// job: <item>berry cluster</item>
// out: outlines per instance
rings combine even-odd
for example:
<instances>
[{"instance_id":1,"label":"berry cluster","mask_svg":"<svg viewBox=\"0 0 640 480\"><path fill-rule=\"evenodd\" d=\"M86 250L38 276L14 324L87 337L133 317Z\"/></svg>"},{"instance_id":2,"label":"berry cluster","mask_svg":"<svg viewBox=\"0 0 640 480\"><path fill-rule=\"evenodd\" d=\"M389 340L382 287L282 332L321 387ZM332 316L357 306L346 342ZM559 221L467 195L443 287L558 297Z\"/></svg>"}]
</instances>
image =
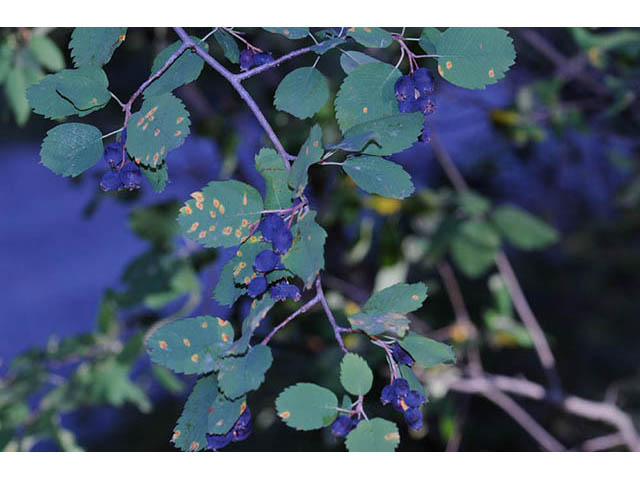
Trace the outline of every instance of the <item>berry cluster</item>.
<instances>
[{"instance_id":1,"label":"berry cluster","mask_svg":"<svg viewBox=\"0 0 640 480\"><path fill-rule=\"evenodd\" d=\"M248 70L254 66L258 66L274 61L273 57L270 53L260 52L250 49L244 49L240 54L240 65L242 70Z\"/></svg>"},{"instance_id":2,"label":"berry cluster","mask_svg":"<svg viewBox=\"0 0 640 480\"><path fill-rule=\"evenodd\" d=\"M230 431L224 435L207 435L208 449L215 451L225 447L232 442L239 442L244 440L249 437L253 430L253 425L249 408L247 407L238 419Z\"/></svg>"},{"instance_id":3,"label":"berry cluster","mask_svg":"<svg viewBox=\"0 0 640 480\"><path fill-rule=\"evenodd\" d=\"M352 417L345 415L339 415L334 421L331 426L331 432L334 436L339 437L344 437L352 430L357 426L361 419L357 417Z\"/></svg>"},{"instance_id":4,"label":"berry cluster","mask_svg":"<svg viewBox=\"0 0 640 480\"><path fill-rule=\"evenodd\" d=\"M110 169L103 176L100 183L101 189L106 192L116 190L127 190L132 191L140 188L142 180L142 174L139 167L130 162L124 163L128 157L125 147L126 137L126 130L124 130L119 140L106 146L103 151L103 157Z\"/></svg>"},{"instance_id":5,"label":"berry cluster","mask_svg":"<svg viewBox=\"0 0 640 480\"><path fill-rule=\"evenodd\" d=\"M392 355L396 362L402 364L409 366L413 366L414 360L409 353L405 350L397 343L395 343L392 350Z\"/></svg>"},{"instance_id":6,"label":"berry cluster","mask_svg":"<svg viewBox=\"0 0 640 480\"><path fill-rule=\"evenodd\" d=\"M293 241L293 236L291 232L280 215L273 213L265 216L261 223L260 228L264 239L272 244L272 250L265 249L257 255L253 265L254 271L260 275L252 279L248 286L248 295L254 298L260 295L266 291L268 284L265 274L275 270L280 270L284 268L281 262L281 255L287 252L291 246ZM297 286L290 284L283 280L270 287L270 295L276 300L283 300L290 298L296 301L300 300L301 295Z\"/></svg>"},{"instance_id":7,"label":"berry cluster","mask_svg":"<svg viewBox=\"0 0 640 480\"><path fill-rule=\"evenodd\" d=\"M391 384L384 387L381 394L381 403L384 405L391 403L394 409L403 413L405 420L410 428L414 430L418 430L422 428L423 422L422 414L419 407L426 402L425 396L419 392L414 390L410 390L407 380L400 378L396 378Z\"/></svg>"},{"instance_id":8,"label":"berry cluster","mask_svg":"<svg viewBox=\"0 0 640 480\"><path fill-rule=\"evenodd\" d=\"M398 101L399 112L408 113L421 111L425 117L424 132L421 140L426 143L430 140L429 127L426 122L426 117L434 112L435 105L430 95L434 90L434 77L431 71L425 68L419 68L410 74L402 76L395 82L395 94Z\"/></svg>"}]
</instances>

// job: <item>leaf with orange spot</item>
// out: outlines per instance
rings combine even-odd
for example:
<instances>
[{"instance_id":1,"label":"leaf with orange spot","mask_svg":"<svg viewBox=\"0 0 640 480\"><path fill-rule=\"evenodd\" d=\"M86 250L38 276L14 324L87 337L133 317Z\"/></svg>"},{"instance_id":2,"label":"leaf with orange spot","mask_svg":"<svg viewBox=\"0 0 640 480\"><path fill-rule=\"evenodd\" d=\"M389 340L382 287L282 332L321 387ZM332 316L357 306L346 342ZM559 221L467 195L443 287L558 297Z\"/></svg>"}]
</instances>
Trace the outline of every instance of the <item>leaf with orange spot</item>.
<instances>
[{"instance_id":1,"label":"leaf with orange spot","mask_svg":"<svg viewBox=\"0 0 640 480\"><path fill-rule=\"evenodd\" d=\"M253 187L245 183L234 180L226 181L212 181L202 189L202 201L195 199L189 200L184 204L190 208L181 212L178 219L181 229L187 237L208 247L229 247L240 244L250 234L251 230L260 219L263 209L263 202L259 192ZM199 228L194 231L189 231L194 222L198 222ZM201 230L207 231L207 235L203 238L198 238ZM239 237L233 232L240 231Z\"/></svg>"},{"instance_id":2,"label":"leaf with orange spot","mask_svg":"<svg viewBox=\"0 0 640 480\"><path fill-rule=\"evenodd\" d=\"M276 33L284 36L290 39L301 39L307 37L309 34L309 29L306 27L263 27L263 29L267 31L272 33Z\"/></svg>"},{"instance_id":3,"label":"leaf with orange spot","mask_svg":"<svg viewBox=\"0 0 640 480\"><path fill-rule=\"evenodd\" d=\"M208 411L218 395L217 383L214 375L201 377L196 383L185 404L181 415L178 420L171 439L175 446L183 451L193 451L192 445L195 441L199 446L194 450L203 450L207 444L208 425L206 420L208 415Z\"/></svg>"},{"instance_id":4,"label":"leaf with orange spot","mask_svg":"<svg viewBox=\"0 0 640 480\"><path fill-rule=\"evenodd\" d=\"M394 452L400 441L400 435L396 424L390 421L380 418L373 418L370 420L363 420L359 422L356 428L347 435L345 444L348 450L352 452Z\"/></svg>"},{"instance_id":5,"label":"leaf with orange spot","mask_svg":"<svg viewBox=\"0 0 640 480\"><path fill-rule=\"evenodd\" d=\"M374 48L385 48L391 45L393 40L390 32L378 27L354 27L347 30L347 35L353 38L357 42L365 47Z\"/></svg>"},{"instance_id":6,"label":"leaf with orange spot","mask_svg":"<svg viewBox=\"0 0 640 480\"><path fill-rule=\"evenodd\" d=\"M289 172L288 179L289 186L294 190L293 195L297 196L301 195L308 182L308 168L312 165L321 161L324 152L322 140L322 131L320 125L314 125L311 130L307 139L301 148Z\"/></svg>"},{"instance_id":7,"label":"leaf with orange spot","mask_svg":"<svg viewBox=\"0 0 640 480\"><path fill-rule=\"evenodd\" d=\"M190 122L189 115L182 102L169 92L161 95L152 97L146 97L140 110L131 116L127 124L127 135L126 148L131 156L140 160L141 165L155 168L159 168L166 157L167 153L183 144L190 131Z\"/></svg>"},{"instance_id":8,"label":"leaf with orange spot","mask_svg":"<svg viewBox=\"0 0 640 480\"><path fill-rule=\"evenodd\" d=\"M363 153L378 156L391 155L402 151L412 146L418 139L423 129L424 118L422 112L415 112L411 113L401 113L361 123L349 129L345 134L346 137L352 137L360 134L371 133L375 134L376 142L370 142L363 150Z\"/></svg>"},{"instance_id":9,"label":"leaf with orange spot","mask_svg":"<svg viewBox=\"0 0 640 480\"><path fill-rule=\"evenodd\" d=\"M223 435L228 433L240 416L246 407L246 397L242 396L234 400L227 399L222 393L218 393L214 400L210 405L208 410L207 417L201 417L200 422L207 426L208 434Z\"/></svg>"},{"instance_id":10,"label":"leaf with orange spot","mask_svg":"<svg viewBox=\"0 0 640 480\"><path fill-rule=\"evenodd\" d=\"M77 27L72 33L69 45L74 64L78 68L86 66L100 67L108 63L114 52L122 43L126 37L127 27Z\"/></svg>"},{"instance_id":11,"label":"leaf with orange spot","mask_svg":"<svg viewBox=\"0 0 640 480\"><path fill-rule=\"evenodd\" d=\"M225 356L232 355L242 355L249 348L251 339L254 333L269 311L276 302L267 291L260 300L253 300L251 309L243 321L241 329L241 337L233 343L233 344L224 354Z\"/></svg>"},{"instance_id":12,"label":"leaf with orange spot","mask_svg":"<svg viewBox=\"0 0 640 480\"><path fill-rule=\"evenodd\" d=\"M279 417L289 426L298 430L313 430L322 428L331 424L337 416L338 399L331 390L312 383L299 383L285 389L276 399L276 409Z\"/></svg>"},{"instance_id":13,"label":"leaf with orange spot","mask_svg":"<svg viewBox=\"0 0 640 480\"><path fill-rule=\"evenodd\" d=\"M214 318L209 316L201 316L172 322L157 329L146 341L146 346L152 361L169 368L178 373L199 374L210 372L219 369L219 358L229 347L234 336L232 325L228 322L222 325ZM207 323L207 328L202 328L203 321ZM164 342L165 349L160 347L160 342ZM222 341L225 335L228 341Z\"/></svg>"},{"instance_id":14,"label":"leaf with orange spot","mask_svg":"<svg viewBox=\"0 0 640 480\"><path fill-rule=\"evenodd\" d=\"M253 347L243 356L233 356L225 357L221 363L217 378L219 386L221 390L227 398L232 399L239 397L253 390L257 390L264 381L265 375L272 363L273 359L270 347L264 345L258 344Z\"/></svg>"},{"instance_id":15,"label":"leaf with orange spot","mask_svg":"<svg viewBox=\"0 0 640 480\"><path fill-rule=\"evenodd\" d=\"M324 267L324 246L327 235L326 231L315 221L316 211L308 211L305 216L296 223L292 229L293 237L294 237L292 246L289 250L282 258L282 262L287 270L292 272L303 280L306 288L310 288L315 278Z\"/></svg>"}]
</instances>

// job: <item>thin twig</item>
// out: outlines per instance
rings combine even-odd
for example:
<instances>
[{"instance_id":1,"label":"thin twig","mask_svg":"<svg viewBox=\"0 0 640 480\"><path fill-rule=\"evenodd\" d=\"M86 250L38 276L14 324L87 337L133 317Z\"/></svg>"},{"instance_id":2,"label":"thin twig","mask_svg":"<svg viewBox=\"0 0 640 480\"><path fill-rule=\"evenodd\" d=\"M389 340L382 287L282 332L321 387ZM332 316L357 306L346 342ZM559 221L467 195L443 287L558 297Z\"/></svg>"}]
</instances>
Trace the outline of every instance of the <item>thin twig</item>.
<instances>
[{"instance_id":1,"label":"thin twig","mask_svg":"<svg viewBox=\"0 0 640 480\"><path fill-rule=\"evenodd\" d=\"M300 49L295 50L272 61L251 69L239 74L234 75L237 81L241 82L249 78L259 74L269 69L277 66L286 61L296 57L307 53L312 51L310 47L305 47Z\"/></svg>"},{"instance_id":2,"label":"thin twig","mask_svg":"<svg viewBox=\"0 0 640 480\"><path fill-rule=\"evenodd\" d=\"M191 48L209 65L227 80L247 104L258 121L267 134L273 144L280 155L286 168L290 170L290 159L293 157L287 153L277 136L253 98L245 88L241 84L237 77L224 67L207 52L198 45L196 45L182 27L174 27L174 31L183 42L182 48Z\"/></svg>"},{"instance_id":3,"label":"thin twig","mask_svg":"<svg viewBox=\"0 0 640 480\"><path fill-rule=\"evenodd\" d=\"M339 328L331 311L329 307L323 292L321 281L319 275L316 279L316 286L317 294L328 318L332 326L334 331L334 335L340 347L344 353L349 353L345 346L340 333Z\"/></svg>"},{"instance_id":4,"label":"thin twig","mask_svg":"<svg viewBox=\"0 0 640 480\"><path fill-rule=\"evenodd\" d=\"M288 317L274 328L261 342L262 345L267 345L273 336L281 329L285 327L288 323L299 315L306 312L321 300L317 294L312 299L303 305L297 310Z\"/></svg>"},{"instance_id":5,"label":"thin twig","mask_svg":"<svg viewBox=\"0 0 640 480\"><path fill-rule=\"evenodd\" d=\"M625 444L625 440L623 436L619 433L614 433L612 434L604 435L599 437L593 438L584 442L581 446L580 450L591 452L608 450Z\"/></svg>"}]
</instances>

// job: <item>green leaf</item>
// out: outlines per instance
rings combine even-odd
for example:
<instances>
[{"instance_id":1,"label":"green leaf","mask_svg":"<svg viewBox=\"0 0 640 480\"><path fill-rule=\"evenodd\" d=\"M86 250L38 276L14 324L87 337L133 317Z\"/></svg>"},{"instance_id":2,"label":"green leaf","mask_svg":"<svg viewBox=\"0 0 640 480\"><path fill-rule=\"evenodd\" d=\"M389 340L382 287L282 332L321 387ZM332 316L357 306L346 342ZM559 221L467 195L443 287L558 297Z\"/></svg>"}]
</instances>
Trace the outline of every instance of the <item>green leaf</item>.
<instances>
[{"instance_id":1,"label":"green leaf","mask_svg":"<svg viewBox=\"0 0 640 480\"><path fill-rule=\"evenodd\" d=\"M275 305L276 301L269 294L265 294L260 300L253 300L251 306L249 313L242 323L241 336L225 353L225 355L240 355L247 351L249 347L251 338L263 319L265 318L271 308Z\"/></svg>"},{"instance_id":2,"label":"green leaf","mask_svg":"<svg viewBox=\"0 0 640 480\"><path fill-rule=\"evenodd\" d=\"M458 194L458 203L463 212L467 215L472 216L482 215L488 211L491 206L491 202L485 197L477 193L470 190L466 190Z\"/></svg>"},{"instance_id":3,"label":"green leaf","mask_svg":"<svg viewBox=\"0 0 640 480\"><path fill-rule=\"evenodd\" d=\"M206 376L199 379L195 385L185 404L183 411L175 427L171 441L179 448L183 451L197 451L205 449L207 445L208 422L202 420L207 418L209 410L214 401L218 395L217 384L215 376Z\"/></svg>"},{"instance_id":4,"label":"green leaf","mask_svg":"<svg viewBox=\"0 0 640 480\"><path fill-rule=\"evenodd\" d=\"M373 132L376 138L376 143L370 143L363 151L362 153L381 156L393 154L404 150L412 146L417 140L423 128L424 118L422 113L418 112L411 113L402 113L362 123L350 128L345 134L345 136L351 136L360 134L366 132Z\"/></svg>"},{"instance_id":5,"label":"green leaf","mask_svg":"<svg viewBox=\"0 0 640 480\"><path fill-rule=\"evenodd\" d=\"M91 167L101 158L103 150L102 135L98 129L90 125L75 123L66 123L55 127L47 132L47 136L43 141L40 153L42 163L53 172L60 175L74 177Z\"/></svg>"},{"instance_id":6,"label":"green leaf","mask_svg":"<svg viewBox=\"0 0 640 480\"><path fill-rule=\"evenodd\" d=\"M162 163L169 151L182 145L190 130L190 123L189 115L182 102L176 97L169 93L153 97L146 97L140 110L130 117L127 126L127 136L126 147L129 154L135 158L136 163L155 168Z\"/></svg>"},{"instance_id":7,"label":"green leaf","mask_svg":"<svg viewBox=\"0 0 640 480\"><path fill-rule=\"evenodd\" d=\"M47 75L27 90L27 96L30 105L34 112L49 118L56 119L71 115L85 116L102 108L108 103L111 98L108 89L108 80L103 70L95 67L85 67L79 69L59 71L59 73Z\"/></svg>"},{"instance_id":8,"label":"green leaf","mask_svg":"<svg viewBox=\"0 0 640 480\"><path fill-rule=\"evenodd\" d=\"M309 136L301 148L293 164L289 173L288 180L289 185L294 191L295 196L301 195L308 182L308 168L312 165L321 161L324 151L322 145L322 131L319 125L314 125L311 130Z\"/></svg>"},{"instance_id":9,"label":"green leaf","mask_svg":"<svg viewBox=\"0 0 640 480\"><path fill-rule=\"evenodd\" d=\"M441 31L434 27L425 27L422 31L419 43L422 49L428 54L436 54L436 46L439 40L441 35Z\"/></svg>"},{"instance_id":10,"label":"green leaf","mask_svg":"<svg viewBox=\"0 0 640 480\"><path fill-rule=\"evenodd\" d=\"M254 232L251 238L240 246L235 256L230 259L225 265L222 270L214 291L214 297L221 305L231 305L242 295L246 292L246 288L250 282L256 275L252 269L253 264L257 255L262 251L266 249L271 249L270 243L262 241L262 236L260 232Z\"/></svg>"},{"instance_id":11,"label":"green leaf","mask_svg":"<svg viewBox=\"0 0 640 480\"><path fill-rule=\"evenodd\" d=\"M409 327L409 320L404 315L421 307L426 297L426 286L422 283L408 284L402 283L388 287L373 294L362 307L362 311L349 317L349 321L354 328L360 329L372 335L378 335L389 332L401 337L405 335Z\"/></svg>"},{"instance_id":12,"label":"green leaf","mask_svg":"<svg viewBox=\"0 0 640 480\"><path fill-rule=\"evenodd\" d=\"M494 210L491 216L492 221L505 237L517 247L526 250L532 250L546 247L558 240L558 233L550 226L524 210L518 207L509 205L499 207Z\"/></svg>"},{"instance_id":13,"label":"green leaf","mask_svg":"<svg viewBox=\"0 0 640 480\"><path fill-rule=\"evenodd\" d=\"M247 407L246 397L244 396L234 400L227 399L223 394L219 393L215 400L208 410L208 427L207 429L209 434L222 435L227 434ZM202 418L199 420L202 422Z\"/></svg>"},{"instance_id":14,"label":"green leaf","mask_svg":"<svg viewBox=\"0 0 640 480\"><path fill-rule=\"evenodd\" d=\"M218 374L218 383L221 390L227 398L232 399L239 397L252 390L257 390L264 381L265 375L272 363L273 359L271 349L265 345L258 344L249 350L244 356L236 357L231 356L223 359Z\"/></svg>"},{"instance_id":15,"label":"green leaf","mask_svg":"<svg viewBox=\"0 0 640 480\"><path fill-rule=\"evenodd\" d=\"M265 180L265 193L264 208L268 210L279 210L289 208L291 204L292 191L289 187L288 182L289 172L284 165L282 158L275 150L267 148L262 148L255 158L255 165L257 170Z\"/></svg>"},{"instance_id":16,"label":"green leaf","mask_svg":"<svg viewBox=\"0 0 640 480\"><path fill-rule=\"evenodd\" d=\"M490 248L498 248L500 245L500 237L493 227L489 223L484 220L476 219L471 219L461 223L458 228L459 235L463 236L472 243Z\"/></svg>"},{"instance_id":17,"label":"green leaf","mask_svg":"<svg viewBox=\"0 0 640 480\"><path fill-rule=\"evenodd\" d=\"M259 222L263 208L262 198L255 188L242 182L234 180L210 182L201 192L195 192L190 195L194 198L186 202L180 210L178 220L181 230L186 233L187 237L208 247L228 247L237 245L244 241L248 238L253 224Z\"/></svg>"},{"instance_id":18,"label":"green leaf","mask_svg":"<svg viewBox=\"0 0 640 480\"><path fill-rule=\"evenodd\" d=\"M310 288L315 278L324 267L324 245L327 234L323 228L315 222L316 211L308 211L296 224L292 229L293 237L293 242L292 246L289 250L282 258L282 262L287 270L292 272L303 280L306 288Z\"/></svg>"},{"instance_id":19,"label":"green leaf","mask_svg":"<svg viewBox=\"0 0 640 480\"><path fill-rule=\"evenodd\" d=\"M276 399L276 407L278 415L287 425L298 430L310 430L319 429L330 425L337 416L338 399L332 391L311 383L299 383L285 389Z\"/></svg>"},{"instance_id":20,"label":"green leaf","mask_svg":"<svg viewBox=\"0 0 640 480\"><path fill-rule=\"evenodd\" d=\"M168 181L168 167L166 161L164 161L156 168L149 167L142 165L140 165L142 172L149 182L156 193L161 193L164 189Z\"/></svg>"},{"instance_id":21,"label":"green leaf","mask_svg":"<svg viewBox=\"0 0 640 480\"><path fill-rule=\"evenodd\" d=\"M69 45L75 66L79 68L86 66L100 67L109 62L116 48L121 45L125 38L127 27L121 27L97 28L91 27L80 27L74 29Z\"/></svg>"},{"instance_id":22,"label":"green leaf","mask_svg":"<svg viewBox=\"0 0 640 480\"><path fill-rule=\"evenodd\" d=\"M322 55L342 44L346 42L346 40L342 38L331 38L311 47L311 51L319 55Z\"/></svg>"},{"instance_id":23,"label":"green leaf","mask_svg":"<svg viewBox=\"0 0 640 480\"><path fill-rule=\"evenodd\" d=\"M409 384L410 389L417 391L422 394L427 398L427 394L425 390L424 386L420 380L416 376L411 367L401 364L397 366L399 366L400 374Z\"/></svg>"},{"instance_id":24,"label":"green leaf","mask_svg":"<svg viewBox=\"0 0 640 480\"><path fill-rule=\"evenodd\" d=\"M352 27L346 30L346 34L351 37L363 46L371 48L387 48L393 41L391 34L387 31L378 27Z\"/></svg>"},{"instance_id":25,"label":"green leaf","mask_svg":"<svg viewBox=\"0 0 640 480\"><path fill-rule=\"evenodd\" d=\"M129 219L129 226L134 233L141 238L146 239L159 246L164 247L170 246L174 237L179 234L178 224L175 220L180 205L175 201L170 201L165 203L161 203L149 206L138 207L132 210Z\"/></svg>"},{"instance_id":26,"label":"green leaf","mask_svg":"<svg viewBox=\"0 0 640 480\"><path fill-rule=\"evenodd\" d=\"M357 427L348 434L346 438L346 447L351 452L391 452L395 450L399 444L400 438L399 432L396 424L387 420L379 418L374 418L369 421L365 420L358 423Z\"/></svg>"},{"instance_id":27,"label":"green leaf","mask_svg":"<svg viewBox=\"0 0 640 480\"><path fill-rule=\"evenodd\" d=\"M9 43L6 41L0 45L0 85L5 81L6 77L11 69L14 53L13 49Z\"/></svg>"},{"instance_id":28,"label":"green leaf","mask_svg":"<svg viewBox=\"0 0 640 480\"><path fill-rule=\"evenodd\" d=\"M497 249L494 247L490 247L470 241L467 237L456 232L450 244L450 251L453 260L457 267L467 276L471 278L475 278L487 272L489 268L493 265Z\"/></svg>"},{"instance_id":29,"label":"green leaf","mask_svg":"<svg viewBox=\"0 0 640 480\"><path fill-rule=\"evenodd\" d=\"M45 36L34 36L29 45L29 50L35 59L45 68L51 71L58 71L63 69L65 65L64 57L62 53L55 43L49 38Z\"/></svg>"},{"instance_id":30,"label":"green leaf","mask_svg":"<svg viewBox=\"0 0 640 480\"><path fill-rule=\"evenodd\" d=\"M396 81L401 75L400 71L395 69L389 64L377 62L363 64L353 70L344 80L337 94L335 101L336 118L343 133L360 124L399 114L397 100L395 96L394 85ZM374 131L371 128L357 132Z\"/></svg>"},{"instance_id":31,"label":"green leaf","mask_svg":"<svg viewBox=\"0 0 640 480\"><path fill-rule=\"evenodd\" d=\"M381 311L405 314L416 310L420 308L427 296L427 289L424 283L420 282L412 284L399 283L386 288L375 293L371 296L363 306L363 311Z\"/></svg>"},{"instance_id":32,"label":"green leaf","mask_svg":"<svg viewBox=\"0 0 640 480\"><path fill-rule=\"evenodd\" d=\"M393 198L402 199L411 195L414 190L410 175L399 165L393 162L378 157L368 156L349 157L342 165L345 171L358 186L367 192Z\"/></svg>"},{"instance_id":33,"label":"green leaf","mask_svg":"<svg viewBox=\"0 0 640 480\"><path fill-rule=\"evenodd\" d=\"M340 63L342 68L346 74L349 74L358 67L365 64L370 63L376 62L380 63L380 61L375 58L358 51L343 51L340 58Z\"/></svg>"},{"instance_id":34,"label":"green leaf","mask_svg":"<svg viewBox=\"0 0 640 480\"><path fill-rule=\"evenodd\" d=\"M457 86L473 89L484 89L486 85L493 84L504 77L505 73L514 62L516 53L512 41L506 30L498 28L468 28L450 28L444 31L437 40L435 52L438 56L438 71L443 78Z\"/></svg>"},{"instance_id":35,"label":"green leaf","mask_svg":"<svg viewBox=\"0 0 640 480\"><path fill-rule=\"evenodd\" d=\"M455 363L456 358L452 348L448 345L436 341L418 334L410 332L405 338L399 341L400 346L408 352L414 359L417 363L426 368L433 367L442 364L446 364Z\"/></svg>"},{"instance_id":36,"label":"green leaf","mask_svg":"<svg viewBox=\"0 0 640 480\"><path fill-rule=\"evenodd\" d=\"M346 391L354 395L366 395L371 388L373 380L373 373L365 360L357 354L351 353L346 353L343 358L340 367L340 380Z\"/></svg>"},{"instance_id":37,"label":"green leaf","mask_svg":"<svg viewBox=\"0 0 640 480\"><path fill-rule=\"evenodd\" d=\"M340 150L348 152L359 152L363 150L369 142L373 142L378 143L377 135L373 132L368 131L356 134L345 137L342 141L337 144L325 146L329 150Z\"/></svg>"},{"instance_id":38,"label":"green leaf","mask_svg":"<svg viewBox=\"0 0 640 480\"><path fill-rule=\"evenodd\" d=\"M161 95L170 92L176 88L194 81L199 77L204 65L204 60L196 53L187 48L161 76L148 86L144 92L145 98ZM160 70L171 56L181 47L182 41L180 40L170 45L161 51L155 58L151 68L151 74ZM197 37L190 37L195 43L206 48Z\"/></svg>"},{"instance_id":39,"label":"green leaf","mask_svg":"<svg viewBox=\"0 0 640 480\"><path fill-rule=\"evenodd\" d=\"M160 366L156 364L152 364L152 372L155 379L162 387L170 393L175 395L179 394L183 392L185 387L184 383L174 374L168 369L164 367Z\"/></svg>"},{"instance_id":40,"label":"green leaf","mask_svg":"<svg viewBox=\"0 0 640 480\"><path fill-rule=\"evenodd\" d=\"M303 67L295 70L286 75L279 84L274 97L274 105L279 110L285 111L301 119L303 119L313 116L329 100L329 87L326 77L316 69L312 67Z\"/></svg>"},{"instance_id":41,"label":"green leaf","mask_svg":"<svg viewBox=\"0 0 640 480\"><path fill-rule=\"evenodd\" d=\"M5 82L5 94L12 111L15 117L16 122L19 126L23 126L28 120L30 113L30 108L26 96L27 82L24 69L16 67L9 71Z\"/></svg>"},{"instance_id":42,"label":"green leaf","mask_svg":"<svg viewBox=\"0 0 640 480\"><path fill-rule=\"evenodd\" d=\"M290 39L300 39L305 37L309 35L309 29L306 27L263 27L263 29L269 32L279 34L284 36Z\"/></svg>"},{"instance_id":43,"label":"green leaf","mask_svg":"<svg viewBox=\"0 0 640 480\"><path fill-rule=\"evenodd\" d=\"M98 328L97 329L99 333L110 336L114 336L118 331L118 308L117 304L112 295L108 290L101 302L98 314L97 324Z\"/></svg>"},{"instance_id":44,"label":"green leaf","mask_svg":"<svg viewBox=\"0 0 640 480\"><path fill-rule=\"evenodd\" d=\"M218 358L230 347L234 335L232 326L228 321L210 316L201 316L172 322L157 329L145 342L152 361L169 368L178 373L195 374L207 373L216 370L219 366Z\"/></svg>"},{"instance_id":45,"label":"green leaf","mask_svg":"<svg viewBox=\"0 0 640 480\"><path fill-rule=\"evenodd\" d=\"M222 49L226 58L231 62L235 64L239 64L239 56L240 52L237 44L235 39L230 34L223 30L219 29L214 32L214 37L216 41Z\"/></svg>"}]
</instances>

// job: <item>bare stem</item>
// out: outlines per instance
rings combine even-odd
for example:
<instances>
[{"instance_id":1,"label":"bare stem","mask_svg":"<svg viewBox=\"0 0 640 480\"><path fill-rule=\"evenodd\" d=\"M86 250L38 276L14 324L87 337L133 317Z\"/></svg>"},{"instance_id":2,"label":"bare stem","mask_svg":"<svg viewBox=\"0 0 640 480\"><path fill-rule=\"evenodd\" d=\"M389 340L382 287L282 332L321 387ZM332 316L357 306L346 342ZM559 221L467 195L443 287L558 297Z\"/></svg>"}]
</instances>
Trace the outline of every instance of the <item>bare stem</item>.
<instances>
[{"instance_id":1,"label":"bare stem","mask_svg":"<svg viewBox=\"0 0 640 480\"><path fill-rule=\"evenodd\" d=\"M290 159L293 157L287 153L277 136L253 98L245 88L241 84L239 79L225 68L206 51L198 45L196 45L182 27L174 27L174 31L183 42L182 48L190 48L196 52L204 61L229 82L247 104L258 121L267 134L273 144L280 155L286 168L290 170Z\"/></svg>"},{"instance_id":2,"label":"bare stem","mask_svg":"<svg viewBox=\"0 0 640 480\"><path fill-rule=\"evenodd\" d=\"M344 353L348 353L343 341L341 335L339 328L331 311L329 307L323 292L321 281L319 275L316 279L316 284L317 294L334 331L334 335L340 347Z\"/></svg>"},{"instance_id":3,"label":"bare stem","mask_svg":"<svg viewBox=\"0 0 640 480\"><path fill-rule=\"evenodd\" d=\"M241 82L249 78L259 74L269 69L277 66L286 61L296 57L307 53L312 51L310 47L305 47L300 49L295 50L272 61L256 67L239 74L234 75L237 81Z\"/></svg>"},{"instance_id":4,"label":"bare stem","mask_svg":"<svg viewBox=\"0 0 640 480\"><path fill-rule=\"evenodd\" d=\"M297 310L288 317L274 328L261 342L262 345L267 345L273 336L281 329L285 327L288 323L299 315L306 312L321 300L317 294L312 299L303 305Z\"/></svg>"}]
</instances>

